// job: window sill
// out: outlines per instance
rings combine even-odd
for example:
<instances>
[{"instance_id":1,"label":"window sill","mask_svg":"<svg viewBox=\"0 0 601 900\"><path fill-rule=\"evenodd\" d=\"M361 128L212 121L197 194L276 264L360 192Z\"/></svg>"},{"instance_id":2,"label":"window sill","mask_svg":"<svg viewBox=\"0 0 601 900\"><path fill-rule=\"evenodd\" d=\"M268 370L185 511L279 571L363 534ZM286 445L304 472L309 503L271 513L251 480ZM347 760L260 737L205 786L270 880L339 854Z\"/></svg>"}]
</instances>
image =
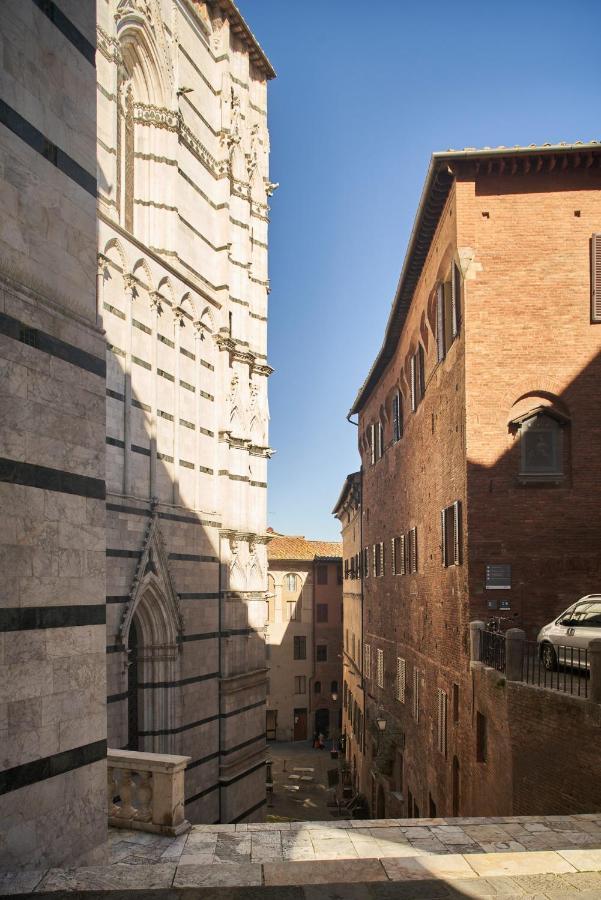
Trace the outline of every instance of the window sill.
<instances>
[{"instance_id":1,"label":"window sill","mask_svg":"<svg viewBox=\"0 0 601 900\"><path fill-rule=\"evenodd\" d=\"M566 481L565 475L560 473L538 474L534 474L520 473L517 477L517 482L521 485L550 485L559 486L563 485Z\"/></svg>"}]
</instances>

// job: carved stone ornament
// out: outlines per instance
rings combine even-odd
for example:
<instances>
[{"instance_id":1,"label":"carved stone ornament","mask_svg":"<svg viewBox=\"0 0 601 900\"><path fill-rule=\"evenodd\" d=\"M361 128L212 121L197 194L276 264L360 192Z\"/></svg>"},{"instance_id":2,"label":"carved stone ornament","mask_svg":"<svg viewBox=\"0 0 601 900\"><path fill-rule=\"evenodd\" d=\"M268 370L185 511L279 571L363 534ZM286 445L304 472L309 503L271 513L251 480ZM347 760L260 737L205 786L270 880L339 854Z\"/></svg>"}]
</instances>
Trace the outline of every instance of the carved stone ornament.
<instances>
[{"instance_id":1,"label":"carved stone ornament","mask_svg":"<svg viewBox=\"0 0 601 900\"><path fill-rule=\"evenodd\" d=\"M176 630L179 635L183 634L183 622L178 595L175 590L168 563L168 558L159 524L158 505L156 499L152 505L151 519L146 532L143 549L132 583L129 596L120 627L120 635L124 643L126 643L132 619L139 602L147 590L151 590L157 595L162 597L167 607L165 611L171 620L176 623Z\"/></svg>"},{"instance_id":2,"label":"carved stone ornament","mask_svg":"<svg viewBox=\"0 0 601 900\"><path fill-rule=\"evenodd\" d=\"M150 303L151 309L156 310L157 314L161 315L162 311L162 301L163 299L161 295L158 291L152 291L149 296Z\"/></svg>"}]
</instances>

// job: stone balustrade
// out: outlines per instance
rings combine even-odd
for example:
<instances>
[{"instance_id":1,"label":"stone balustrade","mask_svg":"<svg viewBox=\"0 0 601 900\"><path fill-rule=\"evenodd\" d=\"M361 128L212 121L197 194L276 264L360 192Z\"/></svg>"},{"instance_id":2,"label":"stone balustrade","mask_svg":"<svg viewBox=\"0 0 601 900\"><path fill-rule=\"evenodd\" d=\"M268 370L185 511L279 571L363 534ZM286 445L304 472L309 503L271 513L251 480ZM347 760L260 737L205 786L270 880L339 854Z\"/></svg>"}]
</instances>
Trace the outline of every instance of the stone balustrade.
<instances>
[{"instance_id":1,"label":"stone balustrade","mask_svg":"<svg viewBox=\"0 0 601 900\"><path fill-rule=\"evenodd\" d=\"M184 807L184 771L192 757L109 749L107 753L107 789L109 826L138 830L174 836L188 831L191 826L185 818Z\"/></svg>"}]
</instances>

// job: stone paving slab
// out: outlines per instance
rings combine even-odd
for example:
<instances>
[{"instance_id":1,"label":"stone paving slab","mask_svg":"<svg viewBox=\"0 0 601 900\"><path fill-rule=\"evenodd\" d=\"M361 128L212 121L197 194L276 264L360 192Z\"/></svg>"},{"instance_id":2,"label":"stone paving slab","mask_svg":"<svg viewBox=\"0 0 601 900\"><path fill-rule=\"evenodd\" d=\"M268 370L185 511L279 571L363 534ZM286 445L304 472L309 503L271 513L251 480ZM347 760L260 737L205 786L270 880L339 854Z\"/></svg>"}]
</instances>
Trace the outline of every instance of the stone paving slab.
<instances>
[{"instance_id":1,"label":"stone paving slab","mask_svg":"<svg viewBox=\"0 0 601 900\"><path fill-rule=\"evenodd\" d=\"M450 896L449 889L459 881L477 881L486 896L496 895L489 887L497 877L509 884L511 897L523 895L516 878L538 878L543 886L546 878L587 878L586 887L574 884L564 896L595 890L601 900L601 886L595 880L601 871L601 813L583 816L514 817L450 819L391 819L360 821L260 823L194 826L188 834L173 838L122 829L109 832L110 866L0 874L0 895L36 892L59 894L112 890L129 895L134 889L192 891L212 887L248 889L266 884L371 884L373 880L397 886L409 882L421 893L426 881L436 885L437 896Z\"/></svg>"}]
</instances>

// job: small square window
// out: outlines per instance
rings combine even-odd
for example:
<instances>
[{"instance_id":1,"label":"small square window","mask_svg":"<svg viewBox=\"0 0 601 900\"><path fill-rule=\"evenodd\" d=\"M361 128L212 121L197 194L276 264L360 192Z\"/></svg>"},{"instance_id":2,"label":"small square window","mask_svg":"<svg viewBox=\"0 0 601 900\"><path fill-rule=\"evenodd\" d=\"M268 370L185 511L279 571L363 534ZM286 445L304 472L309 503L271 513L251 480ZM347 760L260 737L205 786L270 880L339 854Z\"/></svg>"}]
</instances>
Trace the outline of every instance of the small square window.
<instances>
[{"instance_id":1,"label":"small square window","mask_svg":"<svg viewBox=\"0 0 601 900\"><path fill-rule=\"evenodd\" d=\"M319 644L316 647L316 662L327 662L328 655L327 650L328 650L327 645Z\"/></svg>"}]
</instances>

